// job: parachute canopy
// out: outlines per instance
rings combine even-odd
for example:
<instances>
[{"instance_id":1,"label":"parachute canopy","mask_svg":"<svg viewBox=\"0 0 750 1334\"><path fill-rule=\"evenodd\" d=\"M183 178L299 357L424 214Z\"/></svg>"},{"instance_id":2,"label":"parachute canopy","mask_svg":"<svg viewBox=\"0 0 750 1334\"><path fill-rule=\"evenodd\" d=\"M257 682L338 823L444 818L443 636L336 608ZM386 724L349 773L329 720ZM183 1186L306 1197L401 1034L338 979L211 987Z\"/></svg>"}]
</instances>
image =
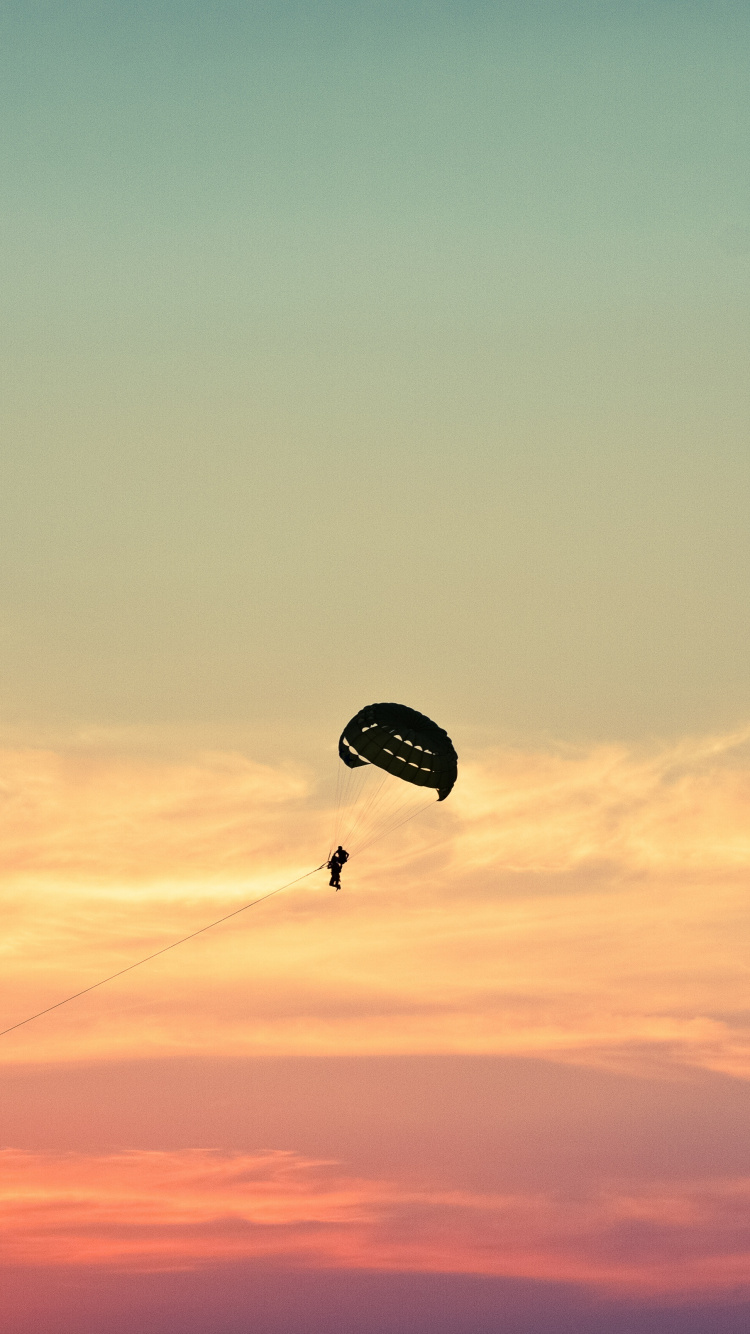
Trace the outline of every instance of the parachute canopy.
<instances>
[{"instance_id":1,"label":"parachute canopy","mask_svg":"<svg viewBox=\"0 0 750 1334\"><path fill-rule=\"evenodd\" d=\"M447 733L426 716L406 706L395 703L377 703L365 707L348 723L339 741L339 754L342 761L351 769L367 764L373 765L414 785L437 789L439 802L450 794L457 777L457 754Z\"/></svg>"}]
</instances>

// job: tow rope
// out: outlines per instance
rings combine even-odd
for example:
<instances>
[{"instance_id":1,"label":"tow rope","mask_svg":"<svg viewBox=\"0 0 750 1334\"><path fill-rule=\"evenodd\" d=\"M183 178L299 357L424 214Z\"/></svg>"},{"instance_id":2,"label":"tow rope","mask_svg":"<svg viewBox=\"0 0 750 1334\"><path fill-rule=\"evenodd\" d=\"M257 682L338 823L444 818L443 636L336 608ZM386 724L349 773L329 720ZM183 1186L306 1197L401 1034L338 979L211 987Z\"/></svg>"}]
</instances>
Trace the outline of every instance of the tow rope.
<instances>
[{"instance_id":1,"label":"tow rope","mask_svg":"<svg viewBox=\"0 0 750 1334\"><path fill-rule=\"evenodd\" d=\"M319 866L247 903L198 929L102 979L19 1021L0 1031L1 1037L100 987L170 951L300 882L325 867L326 861Z\"/></svg>"}]
</instances>

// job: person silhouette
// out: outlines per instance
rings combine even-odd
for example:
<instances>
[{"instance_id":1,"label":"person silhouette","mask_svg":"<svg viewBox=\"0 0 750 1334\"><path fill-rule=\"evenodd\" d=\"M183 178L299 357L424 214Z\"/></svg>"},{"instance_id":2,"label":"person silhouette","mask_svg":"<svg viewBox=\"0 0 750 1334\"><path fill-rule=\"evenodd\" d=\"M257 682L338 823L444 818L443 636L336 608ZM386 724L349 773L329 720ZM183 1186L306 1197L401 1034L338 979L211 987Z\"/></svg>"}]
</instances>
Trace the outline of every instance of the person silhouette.
<instances>
[{"instance_id":1,"label":"person silhouette","mask_svg":"<svg viewBox=\"0 0 750 1334\"><path fill-rule=\"evenodd\" d=\"M349 858L348 852L340 845L332 855L327 865L331 872L331 876L329 884L337 890L341 888L340 878L341 870L343 866Z\"/></svg>"}]
</instances>

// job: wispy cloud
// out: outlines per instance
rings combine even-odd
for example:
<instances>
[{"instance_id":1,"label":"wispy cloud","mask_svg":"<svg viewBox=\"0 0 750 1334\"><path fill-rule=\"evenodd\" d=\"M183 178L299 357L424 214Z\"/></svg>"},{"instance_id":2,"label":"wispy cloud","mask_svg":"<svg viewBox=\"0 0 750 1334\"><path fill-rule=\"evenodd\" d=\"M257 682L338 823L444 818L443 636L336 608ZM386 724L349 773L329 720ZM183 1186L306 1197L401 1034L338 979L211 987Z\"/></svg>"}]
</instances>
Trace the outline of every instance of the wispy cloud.
<instances>
[{"instance_id":1,"label":"wispy cloud","mask_svg":"<svg viewBox=\"0 0 750 1334\"><path fill-rule=\"evenodd\" d=\"M285 850L299 841L310 815L303 806L310 787L310 779L288 767L275 769L233 753L203 754L182 762L164 763L98 752L0 751L0 865L5 878L51 875L128 883L167 876L193 879L208 875L246 874L249 866L278 861Z\"/></svg>"},{"instance_id":2,"label":"wispy cloud","mask_svg":"<svg viewBox=\"0 0 750 1334\"><path fill-rule=\"evenodd\" d=\"M139 1269L180 1268L250 1257L279 1257L290 1263L322 1267L453 1272L565 1280L632 1292L689 1293L750 1288L750 1180L713 1180L626 1187L611 1181L574 1197L541 1193L496 1194L431 1188L429 1184L350 1177L335 1166L283 1152L247 1155L196 1150L184 1152L134 1152L101 1156L0 1153L1 1245L5 1264L92 1265Z\"/></svg>"},{"instance_id":3,"label":"wispy cloud","mask_svg":"<svg viewBox=\"0 0 750 1334\"><path fill-rule=\"evenodd\" d=\"M750 761L747 732L686 742L646 754L602 747L588 752L486 752L467 761L451 801L349 865L342 895L330 895L323 875L213 934L7 1040L2 1052L12 1059L53 1059L192 1050L225 1052L524 1052L608 1063L674 1059L750 1077L750 1038L745 947L750 919ZM315 864L329 824L309 774L254 764L238 755L207 755L169 764L113 756L14 751L3 758L6 935L3 942L2 1017L9 1023L167 943Z\"/></svg>"},{"instance_id":4,"label":"wispy cloud","mask_svg":"<svg viewBox=\"0 0 750 1334\"><path fill-rule=\"evenodd\" d=\"M746 871L750 860L750 728L726 736L692 739L641 755L619 747L601 746L587 752L556 751L544 754L495 750L464 767L461 785L456 794L473 864L502 865L508 869L562 872L592 861L606 861L624 872Z\"/></svg>"}]
</instances>

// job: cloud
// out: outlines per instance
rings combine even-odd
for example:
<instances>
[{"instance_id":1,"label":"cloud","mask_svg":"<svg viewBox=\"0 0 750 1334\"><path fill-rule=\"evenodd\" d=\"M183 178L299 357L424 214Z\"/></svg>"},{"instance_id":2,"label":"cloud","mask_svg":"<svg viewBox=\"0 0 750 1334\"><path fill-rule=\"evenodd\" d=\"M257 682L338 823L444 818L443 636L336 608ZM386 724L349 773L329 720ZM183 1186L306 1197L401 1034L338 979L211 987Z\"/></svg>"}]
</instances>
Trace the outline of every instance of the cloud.
<instances>
[{"instance_id":1,"label":"cloud","mask_svg":"<svg viewBox=\"0 0 750 1334\"><path fill-rule=\"evenodd\" d=\"M509 1276L583 1283L605 1290L679 1294L750 1290L750 1178L623 1186L611 1181L572 1197L540 1192L504 1194L433 1188L429 1184L347 1176L334 1164L310 1160L292 1153L230 1154L204 1150L83 1155L31 1155L8 1150L0 1153L0 1247L5 1265L101 1266L139 1270L191 1268L219 1261L276 1257L293 1265Z\"/></svg>"},{"instance_id":2,"label":"cloud","mask_svg":"<svg viewBox=\"0 0 750 1334\"><path fill-rule=\"evenodd\" d=\"M620 747L602 746L586 752L531 753L495 750L464 766L457 796L464 832L465 857L474 865L501 865L511 870L559 873L593 862L608 863L623 873L660 875L679 872L744 873L750 862L750 758L747 753L750 730L742 730L724 737L691 739L651 753L637 754Z\"/></svg>"},{"instance_id":3,"label":"cloud","mask_svg":"<svg viewBox=\"0 0 750 1334\"><path fill-rule=\"evenodd\" d=\"M269 766L230 752L202 753L168 763L103 751L17 750L0 751L0 828L3 876L52 874L113 880L246 872L260 859L278 862L280 852L300 849L330 821L312 804L313 776L299 768ZM746 869L750 855L750 825L746 819L750 790L749 729L724 737L689 740L648 754L631 753L620 747L532 752L493 749L462 761L460 783L430 829L452 838L463 863L513 871L562 872L589 862L609 862L627 871Z\"/></svg>"},{"instance_id":4,"label":"cloud","mask_svg":"<svg viewBox=\"0 0 750 1334\"><path fill-rule=\"evenodd\" d=\"M279 861L279 853L300 840L311 814L303 808L310 789L310 779L290 767L272 768L233 753L206 753L172 764L98 752L0 751L0 837L2 873L7 880L44 876L130 883L169 877L192 880L205 876L246 874L249 866Z\"/></svg>"},{"instance_id":5,"label":"cloud","mask_svg":"<svg viewBox=\"0 0 750 1334\"><path fill-rule=\"evenodd\" d=\"M600 747L585 752L493 750L468 758L453 796L347 866L343 893L332 895L323 874L3 1042L3 1059L61 1060L208 1050L224 1054L450 1052L545 1054L603 1064L676 1061L750 1077L750 1033L744 949L750 918L747 876L750 859L748 732L687 741L647 753ZM214 752L167 764L130 756L13 751L2 759L5 931L0 999L7 1024L71 994L303 872L320 859L331 817L322 809L312 774Z\"/></svg>"}]
</instances>

